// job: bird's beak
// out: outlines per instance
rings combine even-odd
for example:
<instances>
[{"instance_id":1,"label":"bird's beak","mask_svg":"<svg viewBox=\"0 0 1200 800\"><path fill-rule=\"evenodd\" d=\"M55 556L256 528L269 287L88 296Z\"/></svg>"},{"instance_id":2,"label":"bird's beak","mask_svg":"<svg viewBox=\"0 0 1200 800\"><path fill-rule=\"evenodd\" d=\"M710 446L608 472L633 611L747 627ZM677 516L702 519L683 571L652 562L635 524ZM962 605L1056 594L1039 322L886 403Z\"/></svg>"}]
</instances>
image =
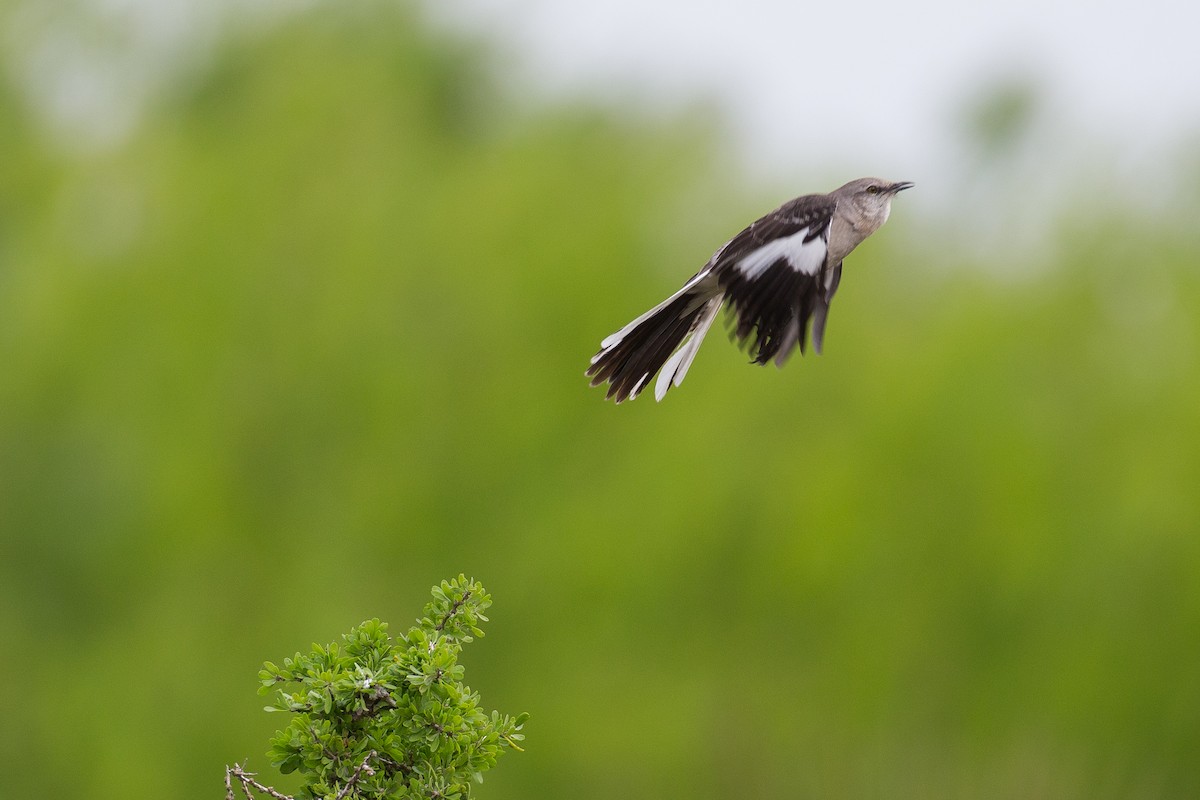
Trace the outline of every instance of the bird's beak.
<instances>
[{"instance_id":1,"label":"bird's beak","mask_svg":"<svg viewBox=\"0 0 1200 800\"><path fill-rule=\"evenodd\" d=\"M893 184L890 188L890 193L894 194L914 186L914 182L900 182Z\"/></svg>"}]
</instances>

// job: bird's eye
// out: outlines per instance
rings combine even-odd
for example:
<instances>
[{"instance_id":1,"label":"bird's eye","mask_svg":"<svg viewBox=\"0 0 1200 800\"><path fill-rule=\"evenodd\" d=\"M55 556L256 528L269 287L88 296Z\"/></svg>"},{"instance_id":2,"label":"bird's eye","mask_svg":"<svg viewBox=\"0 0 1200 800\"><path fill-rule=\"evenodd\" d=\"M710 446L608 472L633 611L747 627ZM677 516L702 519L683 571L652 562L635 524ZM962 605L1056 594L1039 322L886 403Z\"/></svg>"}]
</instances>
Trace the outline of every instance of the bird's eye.
<instances>
[{"instance_id":1,"label":"bird's eye","mask_svg":"<svg viewBox=\"0 0 1200 800\"><path fill-rule=\"evenodd\" d=\"M869 185L866 189L867 193L874 195L880 193L880 188L875 185Z\"/></svg>"}]
</instances>

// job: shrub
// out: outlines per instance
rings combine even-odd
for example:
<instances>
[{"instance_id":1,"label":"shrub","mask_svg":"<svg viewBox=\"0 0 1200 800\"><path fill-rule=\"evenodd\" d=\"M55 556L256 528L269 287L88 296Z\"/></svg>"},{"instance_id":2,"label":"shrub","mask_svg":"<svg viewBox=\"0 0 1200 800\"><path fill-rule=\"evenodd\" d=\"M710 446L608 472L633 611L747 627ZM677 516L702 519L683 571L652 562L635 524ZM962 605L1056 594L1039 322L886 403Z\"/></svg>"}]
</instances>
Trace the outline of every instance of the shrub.
<instances>
[{"instance_id":1,"label":"shrub","mask_svg":"<svg viewBox=\"0 0 1200 800\"><path fill-rule=\"evenodd\" d=\"M424 798L469 799L473 783L479 783L507 747L518 750L527 713L514 717L481 710L479 696L462 683L464 668L456 662L463 645L484 634L480 628L492 600L481 585L461 575L432 588L433 597L416 626L397 638L390 637L387 624L374 619L362 623L336 642L284 660L281 667L267 661L260 675L262 694L277 692L277 701L266 709L293 713L290 724L273 737L269 756L282 773L300 772L306 779L299 798L394 800ZM282 798L236 765L227 772L227 788L231 798L230 776L239 779L249 795L249 787Z\"/></svg>"}]
</instances>

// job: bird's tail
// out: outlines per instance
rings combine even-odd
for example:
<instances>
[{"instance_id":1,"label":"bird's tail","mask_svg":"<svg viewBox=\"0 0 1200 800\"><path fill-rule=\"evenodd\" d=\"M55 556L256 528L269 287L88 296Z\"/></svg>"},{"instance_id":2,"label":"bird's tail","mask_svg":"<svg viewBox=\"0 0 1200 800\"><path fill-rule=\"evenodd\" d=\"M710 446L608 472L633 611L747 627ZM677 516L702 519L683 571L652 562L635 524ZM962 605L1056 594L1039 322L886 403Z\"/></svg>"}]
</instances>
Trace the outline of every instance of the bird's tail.
<instances>
[{"instance_id":1,"label":"bird's tail","mask_svg":"<svg viewBox=\"0 0 1200 800\"><path fill-rule=\"evenodd\" d=\"M586 372L594 386L609 382L606 397L618 403L636 397L651 378L662 370L654 389L656 400L661 400L671 385L679 385L685 376L703 339L719 310L725 295L699 291L699 287L685 288L605 339Z\"/></svg>"}]
</instances>

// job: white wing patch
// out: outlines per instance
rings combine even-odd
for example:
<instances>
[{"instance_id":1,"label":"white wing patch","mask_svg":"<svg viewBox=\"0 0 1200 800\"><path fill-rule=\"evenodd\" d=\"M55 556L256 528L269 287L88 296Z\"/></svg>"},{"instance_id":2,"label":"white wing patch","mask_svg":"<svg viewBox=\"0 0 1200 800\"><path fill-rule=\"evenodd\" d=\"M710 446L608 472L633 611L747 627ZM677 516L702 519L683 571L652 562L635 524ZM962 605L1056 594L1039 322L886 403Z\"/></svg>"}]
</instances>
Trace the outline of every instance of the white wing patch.
<instances>
[{"instance_id":1,"label":"white wing patch","mask_svg":"<svg viewBox=\"0 0 1200 800\"><path fill-rule=\"evenodd\" d=\"M805 227L791 236L780 238L767 243L743 257L733 266L748 279L753 280L757 278L770 267L782 259L795 271L808 275L816 275L824 263L827 252L825 237L819 235L807 242L803 241L810 235L810 227Z\"/></svg>"}]
</instances>

